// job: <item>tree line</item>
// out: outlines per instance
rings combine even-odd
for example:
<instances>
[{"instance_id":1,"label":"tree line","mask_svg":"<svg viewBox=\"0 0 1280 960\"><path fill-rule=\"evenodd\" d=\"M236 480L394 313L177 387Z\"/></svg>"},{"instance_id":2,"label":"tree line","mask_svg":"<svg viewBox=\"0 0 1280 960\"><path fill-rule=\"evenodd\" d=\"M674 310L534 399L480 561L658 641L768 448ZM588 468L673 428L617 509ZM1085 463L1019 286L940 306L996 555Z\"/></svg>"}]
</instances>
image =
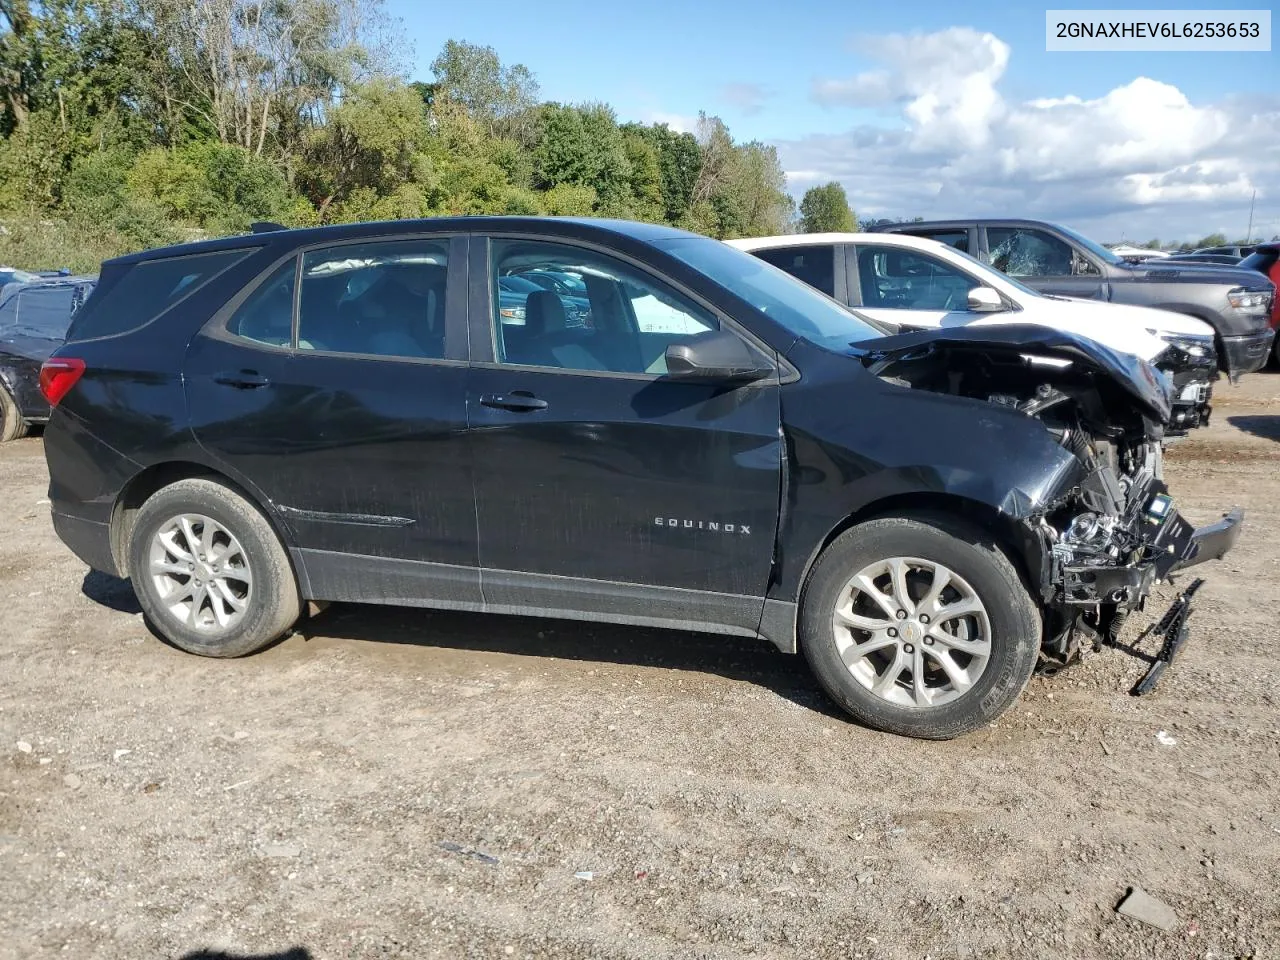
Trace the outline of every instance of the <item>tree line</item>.
<instances>
[{"instance_id":1,"label":"tree line","mask_svg":"<svg viewBox=\"0 0 1280 960\"><path fill-rule=\"evenodd\" d=\"M543 102L535 75L524 65L504 63L493 49L449 39L431 64L431 81L407 82L400 33L378 0L0 0L0 216L71 223L124 249L175 241L191 235L241 232L260 219L298 226L376 219L473 214L597 215L666 223L722 238L789 232L797 215L774 147L755 141L738 143L720 118L702 113L691 133L660 124L622 123L608 104Z\"/></svg>"}]
</instances>

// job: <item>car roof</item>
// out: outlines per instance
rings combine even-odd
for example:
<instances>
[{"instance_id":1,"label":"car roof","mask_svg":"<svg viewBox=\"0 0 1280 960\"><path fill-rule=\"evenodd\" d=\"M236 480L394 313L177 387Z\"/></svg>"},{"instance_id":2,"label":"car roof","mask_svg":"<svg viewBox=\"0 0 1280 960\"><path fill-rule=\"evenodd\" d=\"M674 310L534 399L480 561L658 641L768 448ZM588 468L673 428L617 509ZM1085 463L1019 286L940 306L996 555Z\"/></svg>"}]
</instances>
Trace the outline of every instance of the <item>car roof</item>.
<instances>
[{"instance_id":1,"label":"car roof","mask_svg":"<svg viewBox=\"0 0 1280 960\"><path fill-rule=\"evenodd\" d=\"M559 236L603 239L621 237L644 243L680 238L701 238L701 235L663 225L602 218L511 216L462 216L353 223L294 229L267 229L257 232L146 250L105 261L112 264L128 264L169 257L209 253L236 248L275 245L286 242L292 247L368 237L373 238L393 234L523 231L535 231Z\"/></svg>"},{"instance_id":2,"label":"car roof","mask_svg":"<svg viewBox=\"0 0 1280 960\"><path fill-rule=\"evenodd\" d=\"M932 251L947 245L935 240L900 234L873 234L854 232L823 233L782 235L769 237L745 238L726 241L730 245L746 251L840 243L844 244L871 243Z\"/></svg>"},{"instance_id":3,"label":"car roof","mask_svg":"<svg viewBox=\"0 0 1280 960\"><path fill-rule=\"evenodd\" d=\"M965 229L979 225L1003 225L1020 227L1041 228L1046 227L1059 230L1065 229L1059 224L1052 221L1017 218L982 217L978 218L915 221L876 225L872 227L870 232L895 232L926 228L930 229L947 228Z\"/></svg>"}]
</instances>

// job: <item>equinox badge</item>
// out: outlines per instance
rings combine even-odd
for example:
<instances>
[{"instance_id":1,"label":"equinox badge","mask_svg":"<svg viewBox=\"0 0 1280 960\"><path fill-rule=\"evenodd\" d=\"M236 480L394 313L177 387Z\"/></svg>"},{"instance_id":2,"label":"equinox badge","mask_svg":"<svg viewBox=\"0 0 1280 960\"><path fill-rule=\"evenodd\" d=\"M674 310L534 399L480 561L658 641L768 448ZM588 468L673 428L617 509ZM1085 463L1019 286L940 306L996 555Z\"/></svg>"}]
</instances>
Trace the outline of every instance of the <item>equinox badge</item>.
<instances>
[{"instance_id":1,"label":"equinox badge","mask_svg":"<svg viewBox=\"0 0 1280 960\"><path fill-rule=\"evenodd\" d=\"M674 518L655 517L655 526L675 528L703 530L728 534L751 535L750 525Z\"/></svg>"}]
</instances>

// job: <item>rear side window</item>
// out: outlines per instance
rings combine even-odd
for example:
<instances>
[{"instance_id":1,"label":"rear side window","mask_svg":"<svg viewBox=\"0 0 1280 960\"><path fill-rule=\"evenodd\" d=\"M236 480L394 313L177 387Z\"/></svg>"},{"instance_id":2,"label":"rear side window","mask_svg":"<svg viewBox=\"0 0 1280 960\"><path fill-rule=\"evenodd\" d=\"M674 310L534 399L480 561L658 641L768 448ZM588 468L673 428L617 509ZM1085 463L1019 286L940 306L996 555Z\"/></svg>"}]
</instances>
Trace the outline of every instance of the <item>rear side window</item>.
<instances>
[{"instance_id":1,"label":"rear side window","mask_svg":"<svg viewBox=\"0 0 1280 960\"><path fill-rule=\"evenodd\" d=\"M114 284L102 286L77 314L67 339L78 341L113 336L145 326L202 287L216 276L247 256L258 248L241 248L230 250L142 261L124 268L125 272Z\"/></svg>"},{"instance_id":2,"label":"rear side window","mask_svg":"<svg viewBox=\"0 0 1280 960\"><path fill-rule=\"evenodd\" d=\"M361 243L307 252L303 255L297 346L299 350L416 359L440 359L445 357L447 256L448 242L423 239Z\"/></svg>"},{"instance_id":3,"label":"rear side window","mask_svg":"<svg viewBox=\"0 0 1280 960\"><path fill-rule=\"evenodd\" d=\"M913 235L943 243L963 252L969 252L969 233L967 229L952 229L948 230L915 231Z\"/></svg>"},{"instance_id":4,"label":"rear side window","mask_svg":"<svg viewBox=\"0 0 1280 960\"><path fill-rule=\"evenodd\" d=\"M820 245L790 246L780 248L751 251L759 258L779 268L831 297L835 297L834 262L835 245Z\"/></svg>"},{"instance_id":5,"label":"rear side window","mask_svg":"<svg viewBox=\"0 0 1280 960\"><path fill-rule=\"evenodd\" d=\"M226 330L233 335L257 342L286 348L292 344L292 325L296 268L296 258L290 258L276 269L264 282L259 285L237 309L228 322Z\"/></svg>"}]
</instances>

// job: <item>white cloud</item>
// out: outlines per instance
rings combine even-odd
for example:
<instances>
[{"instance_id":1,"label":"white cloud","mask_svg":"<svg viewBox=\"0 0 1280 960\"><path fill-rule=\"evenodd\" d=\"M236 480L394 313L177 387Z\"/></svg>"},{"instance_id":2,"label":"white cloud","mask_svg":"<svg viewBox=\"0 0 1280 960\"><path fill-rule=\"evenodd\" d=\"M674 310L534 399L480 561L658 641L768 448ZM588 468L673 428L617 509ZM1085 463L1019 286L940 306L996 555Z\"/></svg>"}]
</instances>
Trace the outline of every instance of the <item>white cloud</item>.
<instances>
[{"instance_id":1,"label":"white cloud","mask_svg":"<svg viewBox=\"0 0 1280 960\"><path fill-rule=\"evenodd\" d=\"M1142 76L1093 100L1069 93L1022 102L1006 100L998 89L1009 61L1010 47L993 34L952 27L932 34L892 35L865 39L860 46L883 66L845 79L814 80L812 98L827 107L892 108L899 112L900 125L892 129L858 127L842 134L825 134L777 143L784 165L805 176L793 176L793 186L834 179L842 181L861 216L1027 216L1064 221L1105 238L1158 236L1175 239L1223 228L1233 236L1244 233L1251 193L1257 187L1262 208L1280 156L1280 96L1269 93L1195 105L1175 86Z\"/></svg>"},{"instance_id":2,"label":"white cloud","mask_svg":"<svg viewBox=\"0 0 1280 960\"><path fill-rule=\"evenodd\" d=\"M696 133L698 121L698 117L653 110L647 110L643 116L643 122L650 124L665 124L677 133Z\"/></svg>"},{"instance_id":3,"label":"white cloud","mask_svg":"<svg viewBox=\"0 0 1280 960\"><path fill-rule=\"evenodd\" d=\"M720 98L748 115L758 114L763 108L764 101L771 96L770 92L759 84L746 82L731 82L723 85L720 89Z\"/></svg>"}]
</instances>

